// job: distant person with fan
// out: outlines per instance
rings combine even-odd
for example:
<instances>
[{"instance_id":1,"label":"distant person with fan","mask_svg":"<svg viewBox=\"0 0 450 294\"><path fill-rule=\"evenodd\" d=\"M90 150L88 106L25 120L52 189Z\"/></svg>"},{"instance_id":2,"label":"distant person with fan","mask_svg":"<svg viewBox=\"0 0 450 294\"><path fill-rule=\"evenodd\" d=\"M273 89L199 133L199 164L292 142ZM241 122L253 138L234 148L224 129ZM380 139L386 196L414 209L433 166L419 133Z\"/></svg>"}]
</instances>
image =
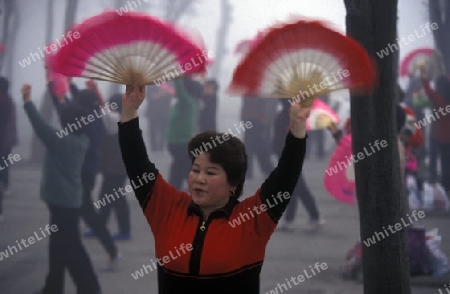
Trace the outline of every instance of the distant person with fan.
<instances>
[{"instance_id":1,"label":"distant person with fan","mask_svg":"<svg viewBox=\"0 0 450 294\"><path fill-rule=\"evenodd\" d=\"M43 174L40 193L41 199L47 204L50 214L50 225L56 225L58 230L50 235L49 248L49 269L44 288L36 294L47 294L64 293L64 277L66 267L72 277L77 288L77 293L90 294L101 294L99 283L90 260L80 238L79 226L80 210L82 202L81 170L89 144L89 139L86 134L86 129L82 128L76 130L63 138L56 136L57 130L48 125L43 119L31 99L31 86L26 84L21 88L25 111L36 133L46 148L46 153L43 168ZM57 101L61 106L59 114L62 124L74 123L77 118L87 115L86 110L75 104L68 104L63 96L59 96Z\"/></svg>"},{"instance_id":2,"label":"distant person with fan","mask_svg":"<svg viewBox=\"0 0 450 294\"><path fill-rule=\"evenodd\" d=\"M184 156L189 155L191 169L188 173L189 193L178 190L165 180L148 156L139 125L138 109L145 97L145 86L128 86L123 101L122 120L119 126L119 137L122 155L130 180L147 174L146 184L134 190L155 238L156 257L161 258L176 249L180 254L177 258L158 266L159 293L175 294L182 293L239 293L254 294L259 293L260 274L267 244L288 203L302 169L306 145L306 120L310 110L298 104L291 107L290 112L289 132L285 132L285 145L277 166L254 195L240 202L238 198L242 195L247 165L247 158L244 144L237 138L214 132L205 132L194 136L184 148ZM190 152L217 136L224 138L223 143L194 158ZM250 210L262 207L241 225L233 225L232 221L247 213L250 217ZM277 200L277 204L273 205L273 200Z\"/></svg>"},{"instance_id":3,"label":"distant person with fan","mask_svg":"<svg viewBox=\"0 0 450 294\"><path fill-rule=\"evenodd\" d=\"M186 145L194 135L197 129L197 118L198 100L202 94L202 88L201 84L190 77L185 77L174 81L176 101L175 105L171 108L168 132L168 147L169 151L172 156L172 162L170 168L169 182L180 191L187 177L186 175L189 170L189 161L186 155Z\"/></svg>"}]
</instances>

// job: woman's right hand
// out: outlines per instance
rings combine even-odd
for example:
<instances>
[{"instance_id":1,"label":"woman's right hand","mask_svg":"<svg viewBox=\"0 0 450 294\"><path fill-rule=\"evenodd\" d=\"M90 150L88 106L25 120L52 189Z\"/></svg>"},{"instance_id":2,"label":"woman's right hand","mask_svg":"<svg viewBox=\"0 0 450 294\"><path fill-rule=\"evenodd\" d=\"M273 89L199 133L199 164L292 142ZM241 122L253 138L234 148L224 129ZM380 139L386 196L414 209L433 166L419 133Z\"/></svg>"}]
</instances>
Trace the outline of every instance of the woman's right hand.
<instances>
[{"instance_id":1,"label":"woman's right hand","mask_svg":"<svg viewBox=\"0 0 450 294\"><path fill-rule=\"evenodd\" d=\"M126 92L123 97L122 104L122 120L121 118L122 123L129 121L137 117L137 111L142 103L146 96L146 86L140 86L136 85L132 86L126 85Z\"/></svg>"}]
</instances>

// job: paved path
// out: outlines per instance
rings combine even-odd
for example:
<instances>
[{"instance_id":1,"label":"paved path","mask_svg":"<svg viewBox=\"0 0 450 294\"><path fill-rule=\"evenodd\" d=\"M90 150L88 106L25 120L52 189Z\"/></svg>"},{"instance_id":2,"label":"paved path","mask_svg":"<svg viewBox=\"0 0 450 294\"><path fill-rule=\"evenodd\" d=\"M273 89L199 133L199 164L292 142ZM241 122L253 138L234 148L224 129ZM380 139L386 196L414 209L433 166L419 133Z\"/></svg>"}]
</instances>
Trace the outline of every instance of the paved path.
<instances>
[{"instance_id":1,"label":"paved path","mask_svg":"<svg viewBox=\"0 0 450 294\"><path fill-rule=\"evenodd\" d=\"M292 276L297 276L317 262L326 262L330 268L283 293L347 294L362 293L362 285L354 282L341 280L337 272L347 251L358 238L359 227L358 222L358 213L356 208L339 203L326 194L322 185L323 172L326 166L326 161L307 160L305 164L306 179L316 196L322 215L328 222L322 231L312 235L303 232L301 228L307 221L302 207L296 224L298 229L292 233L275 232L269 244L261 277L261 293L265 293ZM107 260L107 255L96 240L83 239L94 265L97 270L104 294L143 293L157 293L156 272L152 272L137 280L130 275L147 263L154 257L153 239L148 226L132 194L129 194L132 213L132 240L117 243L125 256L116 271L107 273L99 271ZM12 167L13 195L4 201L6 219L0 226L0 251L5 250L8 245L16 245L16 240L30 237L42 227L49 223L47 209L39 199L40 168L28 166L23 162ZM0 294L28 294L40 288L43 284L47 269L48 239L44 239L0 262ZM422 222L427 228L438 227L443 238L445 252L450 253L450 232L449 219L442 218L426 219ZM170 158L167 153L160 153L156 158L156 162L162 173L166 176ZM246 183L244 195L253 194L262 181L260 177ZM414 294L438 293L438 286L424 288L413 288ZM75 287L67 274L66 286L68 294L75 293ZM116 224L111 221L111 231L116 232Z\"/></svg>"}]
</instances>

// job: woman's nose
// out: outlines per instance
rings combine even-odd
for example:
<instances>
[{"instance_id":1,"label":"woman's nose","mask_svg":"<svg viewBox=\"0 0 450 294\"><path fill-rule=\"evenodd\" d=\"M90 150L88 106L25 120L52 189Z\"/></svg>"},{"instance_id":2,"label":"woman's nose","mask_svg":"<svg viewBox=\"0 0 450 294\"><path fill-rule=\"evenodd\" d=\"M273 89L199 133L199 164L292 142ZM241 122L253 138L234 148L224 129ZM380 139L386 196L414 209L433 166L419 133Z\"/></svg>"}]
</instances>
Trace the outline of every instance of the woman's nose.
<instances>
[{"instance_id":1,"label":"woman's nose","mask_svg":"<svg viewBox=\"0 0 450 294\"><path fill-rule=\"evenodd\" d=\"M203 183L205 179L204 175L203 173L199 173L196 178L196 182L200 182Z\"/></svg>"}]
</instances>

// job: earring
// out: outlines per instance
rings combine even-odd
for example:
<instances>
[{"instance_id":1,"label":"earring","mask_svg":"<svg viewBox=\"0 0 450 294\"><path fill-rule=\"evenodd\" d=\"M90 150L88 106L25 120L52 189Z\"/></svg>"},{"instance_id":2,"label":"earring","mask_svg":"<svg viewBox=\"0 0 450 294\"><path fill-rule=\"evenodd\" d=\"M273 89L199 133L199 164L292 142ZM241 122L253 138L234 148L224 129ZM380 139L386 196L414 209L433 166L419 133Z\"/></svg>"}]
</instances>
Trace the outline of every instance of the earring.
<instances>
[{"instance_id":1,"label":"earring","mask_svg":"<svg viewBox=\"0 0 450 294\"><path fill-rule=\"evenodd\" d=\"M230 196L235 196L235 190L233 190L230 192Z\"/></svg>"}]
</instances>

